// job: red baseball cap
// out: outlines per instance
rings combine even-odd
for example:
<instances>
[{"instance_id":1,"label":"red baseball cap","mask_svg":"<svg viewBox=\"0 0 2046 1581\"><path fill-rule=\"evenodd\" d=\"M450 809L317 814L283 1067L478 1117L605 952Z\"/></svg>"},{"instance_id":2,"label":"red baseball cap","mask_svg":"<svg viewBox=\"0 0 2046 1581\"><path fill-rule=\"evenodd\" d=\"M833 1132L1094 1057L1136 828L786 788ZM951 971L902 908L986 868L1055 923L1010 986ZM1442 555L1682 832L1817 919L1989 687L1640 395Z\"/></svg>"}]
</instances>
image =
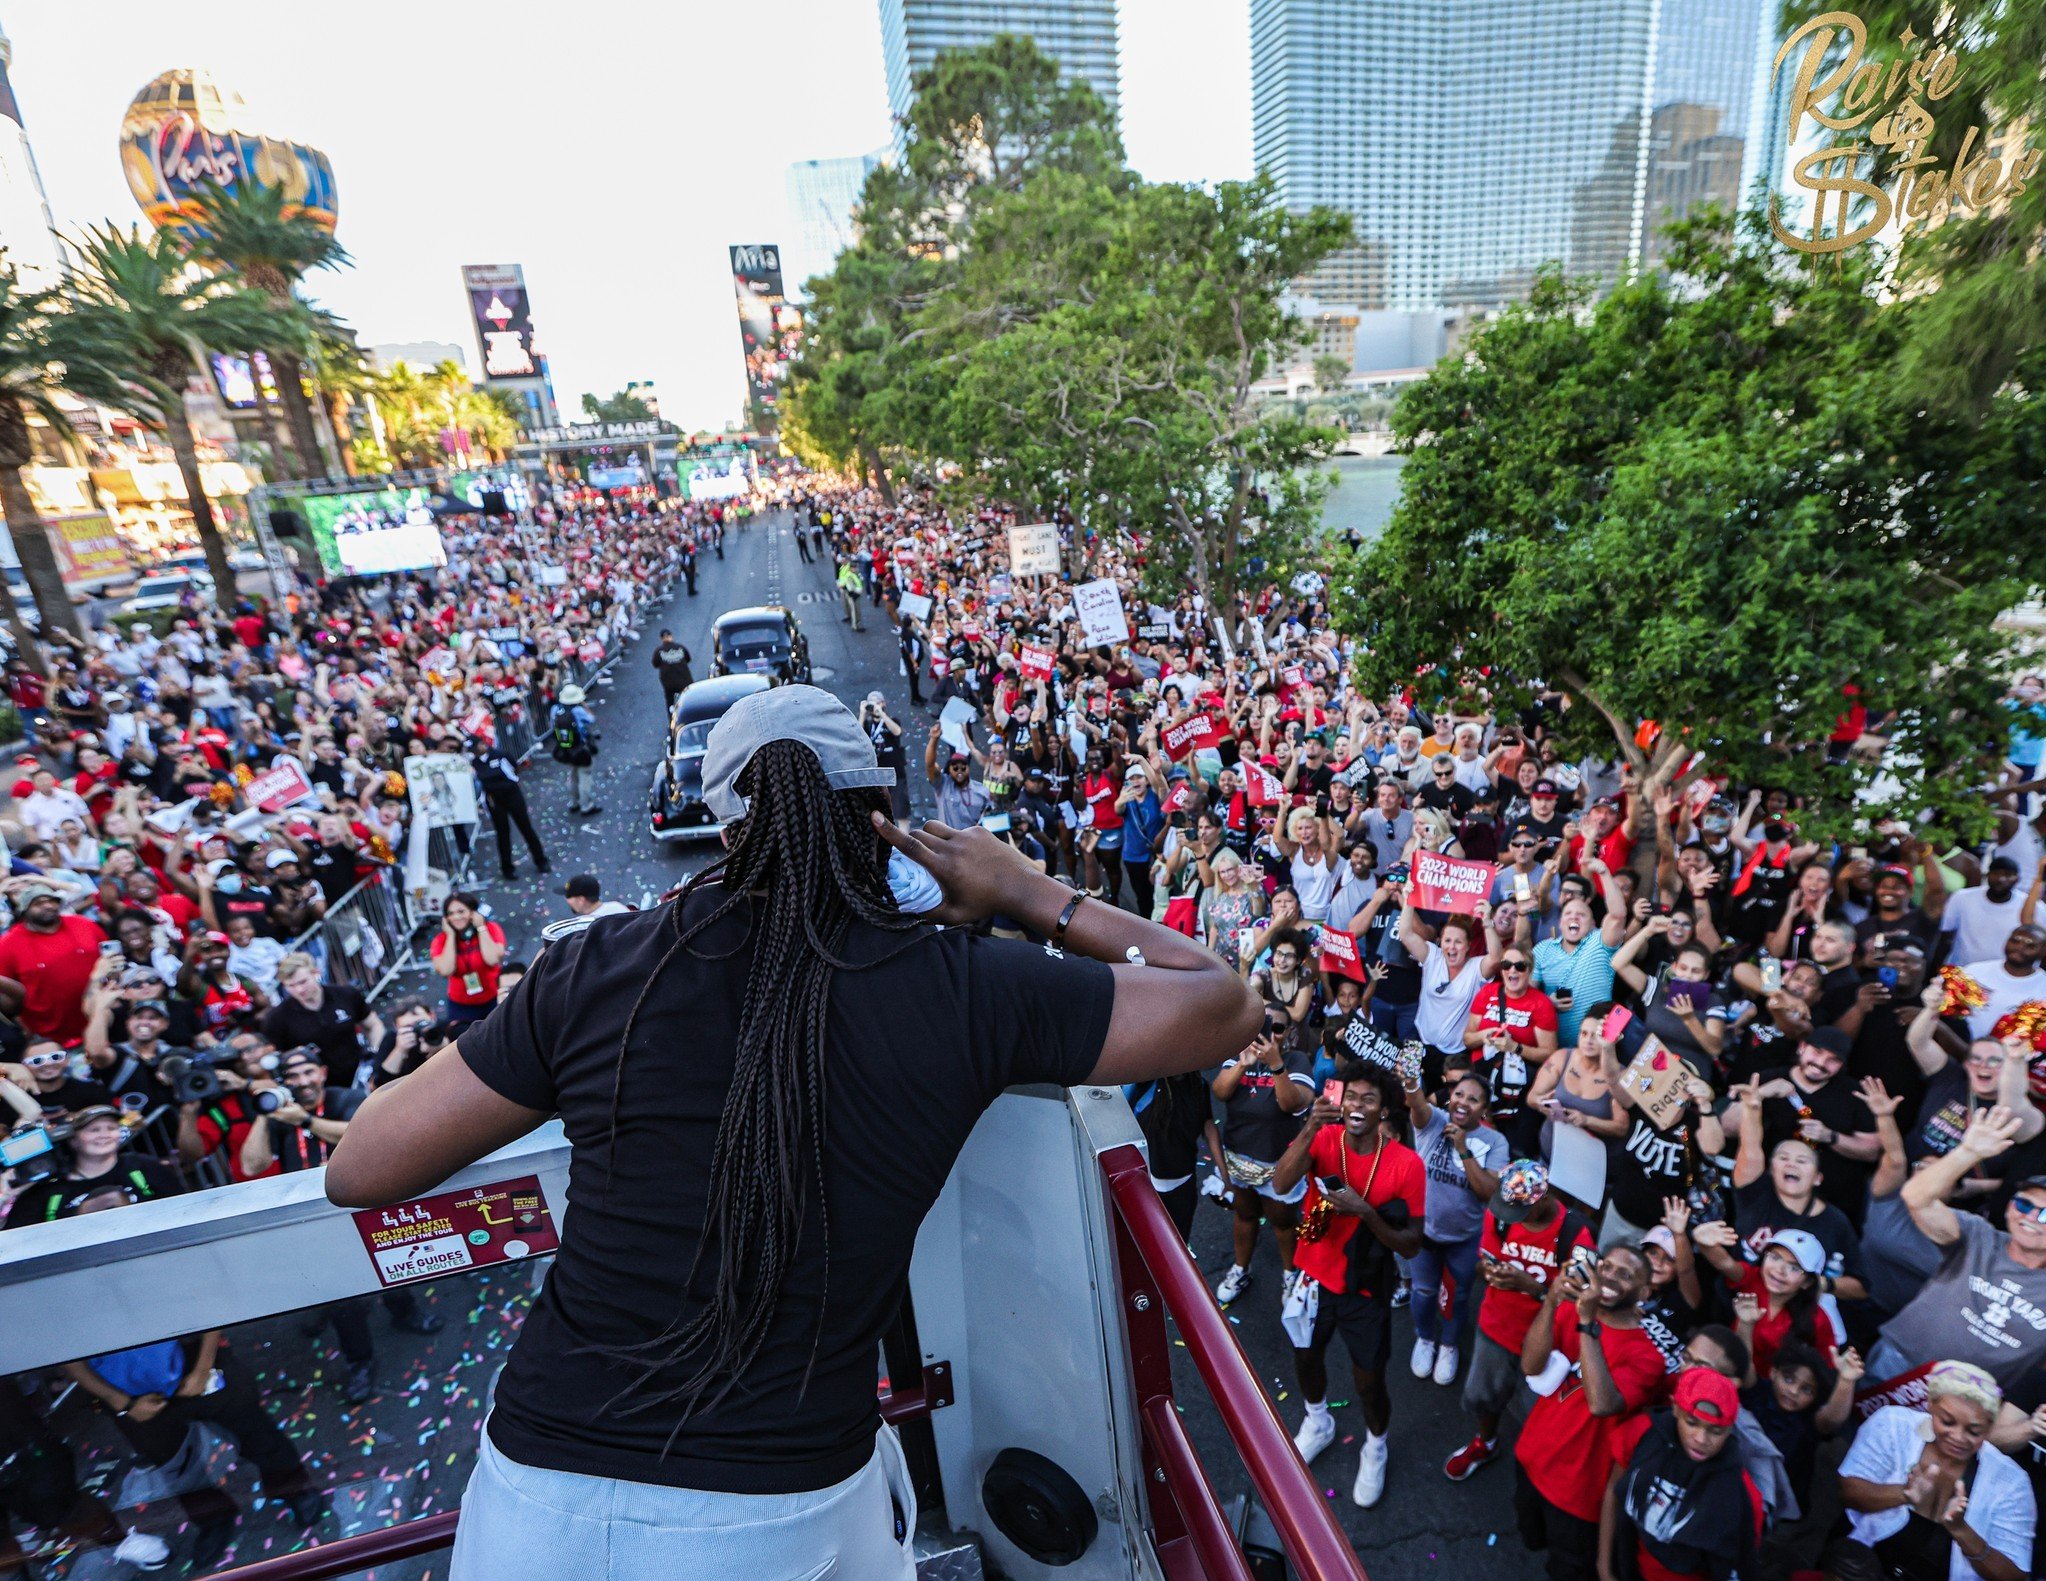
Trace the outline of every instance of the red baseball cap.
<instances>
[{"instance_id":1,"label":"red baseball cap","mask_svg":"<svg viewBox=\"0 0 2046 1581\"><path fill-rule=\"evenodd\" d=\"M1674 1391L1675 1407L1704 1422L1713 1425L1731 1425L1737 1419L1740 1408L1737 1390L1731 1379L1707 1366L1691 1366L1679 1374Z\"/></svg>"}]
</instances>

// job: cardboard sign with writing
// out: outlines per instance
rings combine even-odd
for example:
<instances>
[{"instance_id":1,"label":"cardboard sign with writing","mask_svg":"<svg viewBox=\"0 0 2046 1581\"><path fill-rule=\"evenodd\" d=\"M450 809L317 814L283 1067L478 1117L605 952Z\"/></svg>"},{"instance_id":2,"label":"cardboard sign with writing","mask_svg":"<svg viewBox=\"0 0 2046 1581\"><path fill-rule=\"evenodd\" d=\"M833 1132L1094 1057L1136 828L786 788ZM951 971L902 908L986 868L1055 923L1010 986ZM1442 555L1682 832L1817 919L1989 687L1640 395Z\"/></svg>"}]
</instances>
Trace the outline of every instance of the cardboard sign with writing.
<instances>
[{"instance_id":1,"label":"cardboard sign with writing","mask_svg":"<svg viewBox=\"0 0 2046 1581\"><path fill-rule=\"evenodd\" d=\"M1012 525L1006 531L1011 574L1016 575L1056 575L1060 569L1060 550L1058 530L1054 523Z\"/></svg>"},{"instance_id":2,"label":"cardboard sign with writing","mask_svg":"<svg viewBox=\"0 0 2046 1581\"><path fill-rule=\"evenodd\" d=\"M1103 578L1074 587L1072 594L1073 603L1088 643L1093 646L1107 646L1129 641L1130 631L1125 615L1120 590L1112 580Z\"/></svg>"},{"instance_id":3,"label":"cardboard sign with writing","mask_svg":"<svg viewBox=\"0 0 2046 1581\"><path fill-rule=\"evenodd\" d=\"M1287 800L1283 783L1260 765L1243 763L1240 767L1245 780L1247 800L1253 808L1274 805Z\"/></svg>"},{"instance_id":4,"label":"cardboard sign with writing","mask_svg":"<svg viewBox=\"0 0 2046 1581\"><path fill-rule=\"evenodd\" d=\"M1631 1096L1634 1106L1659 1130L1668 1130L1681 1118L1688 1100L1686 1085L1691 1072L1682 1060L1651 1034L1621 1075L1620 1084Z\"/></svg>"},{"instance_id":5,"label":"cardboard sign with writing","mask_svg":"<svg viewBox=\"0 0 2046 1581\"><path fill-rule=\"evenodd\" d=\"M1170 789L1164 803L1165 810L1169 813L1183 812L1191 805L1193 798L1191 786L1187 781L1180 781Z\"/></svg>"},{"instance_id":6,"label":"cardboard sign with writing","mask_svg":"<svg viewBox=\"0 0 2046 1581\"><path fill-rule=\"evenodd\" d=\"M967 641L972 642L980 640L982 631L979 621L968 619L961 622L960 630L961 634Z\"/></svg>"},{"instance_id":7,"label":"cardboard sign with writing","mask_svg":"<svg viewBox=\"0 0 2046 1581\"><path fill-rule=\"evenodd\" d=\"M1146 640L1169 640L1172 635L1172 629L1169 623L1147 623L1138 626L1138 636Z\"/></svg>"},{"instance_id":8,"label":"cardboard sign with writing","mask_svg":"<svg viewBox=\"0 0 2046 1581\"><path fill-rule=\"evenodd\" d=\"M301 764L295 759L287 759L278 765L254 775L243 789L249 805L264 813L273 813L306 800L318 801L317 794Z\"/></svg>"},{"instance_id":9,"label":"cardboard sign with writing","mask_svg":"<svg viewBox=\"0 0 2046 1581\"><path fill-rule=\"evenodd\" d=\"M1213 719L1206 715L1196 715L1167 728L1159 734L1160 748L1166 757L1177 762L1199 748L1215 745L1220 733Z\"/></svg>"},{"instance_id":10,"label":"cardboard sign with writing","mask_svg":"<svg viewBox=\"0 0 2046 1581\"><path fill-rule=\"evenodd\" d=\"M536 1176L527 1176L354 1213L354 1222L382 1285L391 1286L555 1251L560 1245L549 1206Z\"/></svg>"},{"instance_id":11,"label":"cardboard sign with writing","mask_svg":"<svg viewBox=\"0 0 2046 1581\"><path fill-rule=\"evenodd\" d=\"M1473 915L1489 894L1496 872L1495 864L1417 850L1411 865L1415 904L1419 909Z\"/></svg>"},{"instance_id":12,"label":"cardboard sign with writing","mask_svg":"<svg viewBox=\"0 0 2046 1581\"><path fill-rule=\"evenodd\" d=\"M1355 934L1324 926L1320 936L1320 966L1322 970L1362 982L1367 979Z\"/></svg>"},{"instance_id":13,"label":"cardboard sign with writing","mask_svg":"<svg viewBox=\"0 0 2046 1581\"><path fill-rule=\"evenodd\" d=\"M1018 657L1019 669L1025 677L1037 680L1049 680L1055 670L1055 654L1053 649L1027 644L1020 645Z\"/></svg>"},{"instance_id":14,"label":"cardboard sign with writing","mask_svg":"<svg viewBox=\"0 0 2046 1581\"><path fill-rule=\"evenodd\" d=\"M933 602L929 595L905 592L898 599L898 610L905 617L927 622L932 612Z\"/></svg>"}]
</instances>

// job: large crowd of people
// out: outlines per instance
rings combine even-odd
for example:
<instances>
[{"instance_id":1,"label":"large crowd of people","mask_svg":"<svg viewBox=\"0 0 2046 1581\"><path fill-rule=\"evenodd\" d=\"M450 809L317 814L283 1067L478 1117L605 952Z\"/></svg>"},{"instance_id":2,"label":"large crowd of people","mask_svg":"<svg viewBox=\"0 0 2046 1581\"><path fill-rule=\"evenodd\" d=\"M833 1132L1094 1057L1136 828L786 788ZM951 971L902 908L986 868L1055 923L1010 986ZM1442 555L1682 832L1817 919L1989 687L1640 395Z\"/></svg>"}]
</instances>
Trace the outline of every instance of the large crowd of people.
<instances>
[{"instance_id":1,"label":"large crowd of people","mask_svg":"<svg viewBox=\"0 0 2046 1581\"><path fill-rule=\"evenodd\" d=\"M1556 1581L1806 1571L2002 1581L2031 1572L2036 1488L2046 1487L2046 1036L2038 738L2046 728L2036 676L2013 692L2009 766L1983 793L1996 833L1976 846L1881 822L1847 845L1802 832L1811 812L1780 788L1695 775L1649 785L1622 756L1563 752L1566 698L1538 682L1435 674L1391 696L1360 693L1316 574L1207 608L1198 592L1148 599L1134 554L1060 530L1067 565L1116 583L1127 637L1086 629L1066 576L1011 574L1004 514L819 481L798 512L833 566L849 624L867 607L893 622L913 702L940 715L928 731L904 727L877 693L861 712L881 761L926 784L939 820L988 828L1071 885L1201 938L1251 982L1267 1007L1259 1037L1213 1073L1131 1092L1156 1185L1185 1233L1205 1192L1232 1217L1217 1302L1273 1301L1293 1348L1302 1458L1332 1455L1342 1394L1363 1418L1351 1497L1366 1509L1381 1501L1396 1438L1387 1375L1402 1365L1470 1419L1470 1439L1434 1473L1462 1482L1507 1459L1519 1534ZM1858 714L1836 750L1881 750ZM1351 1384L1331 1386L1328 1351L1341 1339ZM1257 1293L1267 1227L1276 1288Z\"/></svg>"},{"instance_id":2,"label":"large crowd of people","mask_svg":"<svg viewBox=\"0 0 2046 1581\"><path fill-rule=\"evenodd\" d=\"M28 737L0 823L10 864L0 892L0 1094L14 1167L0 1174L0 1217L9 1231L169 1195L320 1166L370 1089L404 1076L508 991L524 969L475 895L456 889L423 918L402 866L421 822L438 826L465 765L482 804L448 832L466 863L481 819L495 823L500 872L515 874L514 825L540 874L551 870L520 785L533 751L588 764L596 746L584 695L597 667L636 631L648 602L687 579L751 501L699 507L641 490L604 495L564 485L513 518L451 517L442 528L449 562L429 574L303 582L290 599L244 596L227 612L195 597L160 621L113 619L79 640L51 632L44 676L18 657L8 665L9 693ZM236 1439L272 1497L309 1525L325 1504L242 1364L217 1332L74 1363L65 1372L147 1468L179 1460L193 1424L208 1422ZM117 1527L109 1510L78 1493L69 1452L17 1388L0 1411L0 1466L35 1456L36 1479L0 1478L0 1576L19 1562L12 1523L112 1544L132 1563L163 1563L162 1538ZM438 996L372 1003L343 966L376 945L370 918L336 921L366 891L381 891L444 986ZM371 1300L322 1311L342 1354L342 1395L359 1405L376 1391ZM219 1557L237 1525L237 1507L211 1483L181 1496L196 1535L186 1560L202 1570ZM426 1334L443 1321L402 1290L380 1303L394 1328ZM596 891L580 874L568 894Z\"/></svg>"},{"instance_id":3,"label":"large crowd of people","mask_svg":"<svg viewBox=\"0 0 2046 1581\"><path fill-rule=\"evenodd\" d=\"M1710 777L1646 785L1624 759L1561 750L1568 699L1535 681L1435 676L1387 697L1361 694L1316 574L1207 606L1197 592L1148 599L1135 552L1060 528L1066 561L1118 586L1126 636L1088 635L1067 576L1011 573L1004 515L812 477L789 497L802 556L827 562L846 626L887 621L925 726L875 692L858 709L879 758L946 824L985 827L1076 888L1198 938L1247 979L1266 1006L1256 1040L1215 1071L1131 1090L1156 1186L1184 1234L1208 1197L1230 1223L1218 1303L1271 1302L1292 1346L1300 1455L1338 1459L1338 1409L1360 1415L1351 1498L1377 1506L1398 1455L1390 1374L1402 1365L1470 1421L1469 1440L1439 1468L1403 1464L1401 1476L1491 1477L1554 1581L1796 1573L2008 1581L2031 1572L2036 1489L2046 1484L2046 981L2036 682L2014 696L2009 776L1984 791L1997 834L1970 847L1881 823L1849 846L1805 834L1794 796ZM529 748L569 764L573 809L591 808L589 670L721 541L726 509L562 493L515 522L451 531L439 574L327 586L60 645L48 680L11 665L10 695L34 735L14 790L0 962L0 1094L52 1150L6 1177L9 1228L323 1163L359 1104L483 1015L524 969L473 894L448 894L425 948L447 1000L372 1004L322 959L319 922L361 883L388 880L422 811L415 759L457 753L471 763L509 877L515 825L537 871L551 869L519 784ZM310 1521L319 1502L215 1335L78 1363L73 1376L147 1461L174 1455L185 1420L219 1420L244 1441L269 1490ZM356 1399L372 1390L372 1301L329 1311ZM688 650L664 632L652 660L670 695L690 680ZM295 762L305 793L272 809L247 794ZM382 1304L401 1329L434 1321L401 1295ZM586 913L601 893L585 874L567 892ZM191 1512L216 1537L233 1517L211 1505ZM1351 1381L1329 1375L1340 1339Z\"/></svg>"}]
</instances>

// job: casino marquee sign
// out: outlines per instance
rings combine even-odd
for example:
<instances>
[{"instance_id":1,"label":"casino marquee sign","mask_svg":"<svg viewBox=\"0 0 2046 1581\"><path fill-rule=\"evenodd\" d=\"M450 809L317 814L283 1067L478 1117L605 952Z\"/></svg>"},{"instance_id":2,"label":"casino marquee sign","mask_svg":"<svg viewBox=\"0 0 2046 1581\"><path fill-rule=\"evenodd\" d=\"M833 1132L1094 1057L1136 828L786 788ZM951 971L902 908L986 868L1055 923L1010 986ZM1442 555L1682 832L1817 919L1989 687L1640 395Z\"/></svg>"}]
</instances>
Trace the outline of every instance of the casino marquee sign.
<instances>
[{"instance_id":1,"label":"casino marquee sign","mask_svg":"<svg viewBox=\"0 0 2046 1581\"><path fill-rule=\"evenodd\" d=\"M1770 224L1777 241L1804 254L1838 253L1875 237L1895 221L1900 230L1929 229L1951 214L1989 211L2023 190L2036 173L2042 152L2028 143L2022 123L1999 127L1968 125L1948 156L1931 151L1943 104L1962 84L1969 68L1959 49L1918 37L1908 25L1881 59L1871 59L1867 26L1855 13L1832 10L1804 22L1780 45L1772 69L1772 90L1790 72L1786 152L1807 136L1806 119L1837 136L1794 160L1788 177L1794 187L1813 196L1809 232L1801 233L1785 224L1780 198L1771 197Z\"/></svg>"}]
</instances>

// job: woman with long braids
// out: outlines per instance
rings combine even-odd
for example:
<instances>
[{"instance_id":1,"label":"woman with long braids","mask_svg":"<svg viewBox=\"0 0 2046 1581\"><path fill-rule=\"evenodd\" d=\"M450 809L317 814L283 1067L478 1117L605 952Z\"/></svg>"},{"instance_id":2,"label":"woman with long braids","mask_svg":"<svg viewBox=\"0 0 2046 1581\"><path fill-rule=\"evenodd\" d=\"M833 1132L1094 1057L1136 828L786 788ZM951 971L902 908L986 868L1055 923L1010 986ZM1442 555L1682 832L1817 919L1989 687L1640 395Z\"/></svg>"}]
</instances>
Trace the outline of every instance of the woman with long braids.
<instances>
[{"instance_id":1,"label":"woman with long braids","mask_svg":"<svg viewBox=\"0 0 2046 1581\"><path fill-rule=\"evenodd\" d=\"M494 1014L360 1109L327 1171L333 1201L368 1206L415 1196L558 1113L571 1144L569 1215L560 1250L500 1378L464 1504L451 1581L831 1575L908 1581L915 1499L875 1402L876 1347L902 1302L915 1234L978 1117L1006 1086L1029 1082L1143 1084L1215 1064L1247 1043L1260 1015L1256 998L1214 955L1180 934L1062 886L982 828L898 830L888 817L890 779L851 712L817 688L789 685L742 699L712 730L703 764L707 803L726 824L726 855L660 908L605 918L548 948ZM891 846L929 872L943 898L920 917L899 910L887 879ZM958 927L999 913L1052 940L1063 953Z\"/></svg>"}]
</instances>

